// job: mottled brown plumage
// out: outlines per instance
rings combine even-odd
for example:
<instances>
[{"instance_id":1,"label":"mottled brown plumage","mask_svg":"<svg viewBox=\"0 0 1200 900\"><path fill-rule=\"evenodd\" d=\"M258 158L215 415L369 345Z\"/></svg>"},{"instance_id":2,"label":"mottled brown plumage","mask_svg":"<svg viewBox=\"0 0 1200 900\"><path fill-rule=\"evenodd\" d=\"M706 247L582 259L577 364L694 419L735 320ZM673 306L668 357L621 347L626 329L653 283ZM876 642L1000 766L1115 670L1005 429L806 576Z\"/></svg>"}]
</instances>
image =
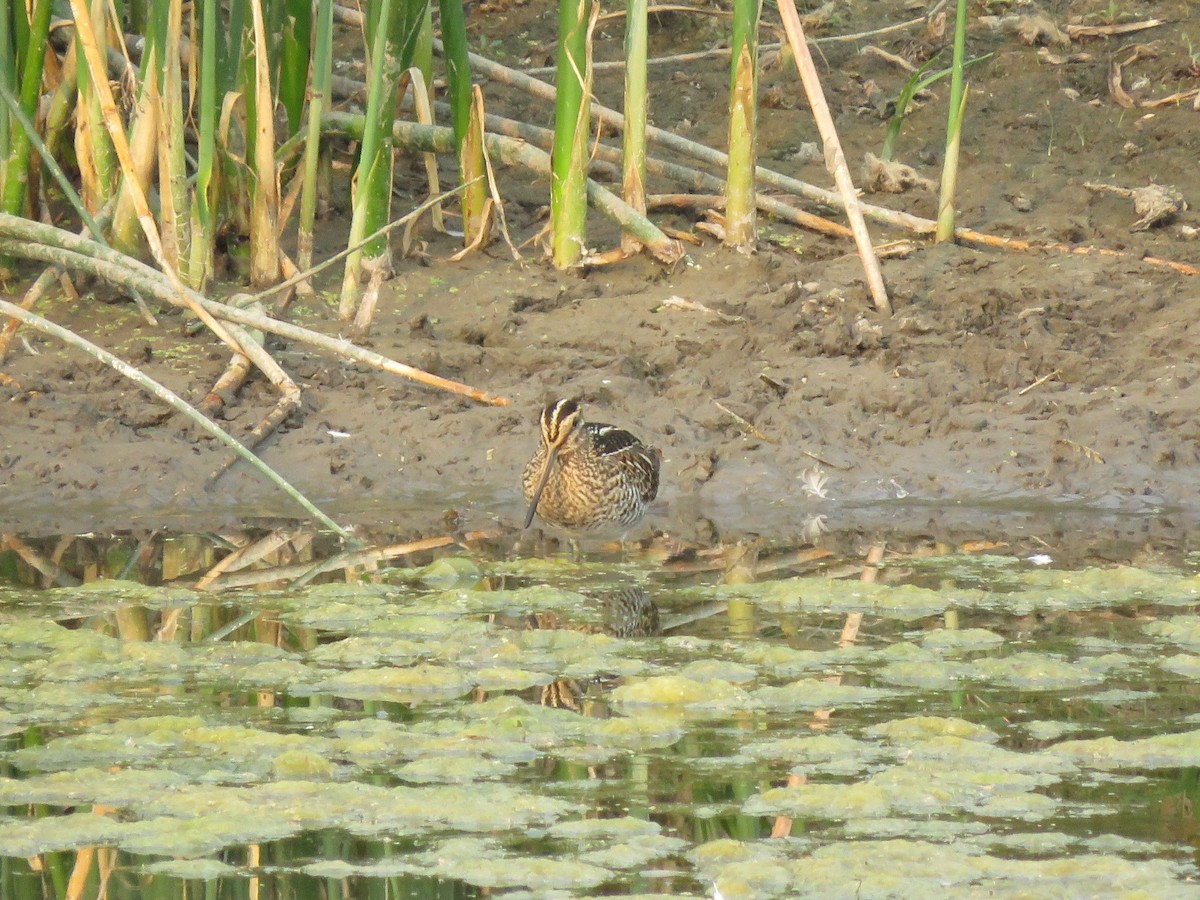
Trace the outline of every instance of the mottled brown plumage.
<instances>
[{"instance_id":1,"label":"mottled brown plumage","mask_svg":"<svg viewBox=\"0 0 1200 900\"><path fill-rule=\"evenodd\" d=\"M576 400L558 400L547 405L540 416L541 444L525 468L522 480L525 498L530 503L524 526L529 527L535 513L550 524L570 529L591 529L607 525L628 528L638 521L657 494L659 479L659 455L629 432L611 425L583 421L580 405Z\"/></svg>"}]
</instances>

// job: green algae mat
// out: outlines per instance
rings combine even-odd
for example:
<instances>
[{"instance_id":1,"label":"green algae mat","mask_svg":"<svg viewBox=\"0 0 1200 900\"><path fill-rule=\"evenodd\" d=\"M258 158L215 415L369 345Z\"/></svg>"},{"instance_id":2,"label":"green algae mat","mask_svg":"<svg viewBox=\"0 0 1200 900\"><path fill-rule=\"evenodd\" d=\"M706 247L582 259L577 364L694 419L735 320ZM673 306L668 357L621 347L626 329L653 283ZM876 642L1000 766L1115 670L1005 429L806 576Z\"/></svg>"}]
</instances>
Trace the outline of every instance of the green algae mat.
<instances>
[{"instance_id":1,"label":"green algae mat","mask_svg":"<svg viewBox=\"0 0 1200 900\"><path fill-rule=\"evenodd\" d=\"M1014 558L956 555L884 568L878 584L815 575L748 584L710 584L637 569L547 561L484 564L454 557L420 570L390 570L380 582L218 595L110 581L44 591L0 586L0 897L49 897L697 897L1200 897L1200 690L1200 578L1182 568L1053 570Z\"/></svg>"}]
</instances>

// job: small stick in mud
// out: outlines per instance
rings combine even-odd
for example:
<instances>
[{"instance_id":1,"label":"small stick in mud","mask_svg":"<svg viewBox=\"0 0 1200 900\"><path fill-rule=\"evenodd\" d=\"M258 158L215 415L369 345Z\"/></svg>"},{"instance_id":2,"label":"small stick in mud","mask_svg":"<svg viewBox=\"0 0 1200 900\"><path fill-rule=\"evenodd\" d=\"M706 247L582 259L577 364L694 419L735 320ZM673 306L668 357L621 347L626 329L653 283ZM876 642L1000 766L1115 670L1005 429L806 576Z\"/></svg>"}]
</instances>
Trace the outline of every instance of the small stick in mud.
<instances>
[{"instance_id":1,"label":"small stick in mud","mask_svg":"<svg viewBox=\"0 0 1200 900\"><path fill-rule=\"evenodd\" d=\"M732 418L750 434L757 439L773 444L779 444L777 440L771 438L765 434L750 422L734 412L713 398L713 403L723 412Z\"/></svg>"},{"instance_id":2,"label":"small stick in mud","mask_svg":"<svg viewBox=\"0 0 1200 900\"><path fill-rule=\"evenodd\" d=\"M1018 396L1023 396L1033 390L1059 375L1061 370L1057 369L1039 378L1018 392Z\"/></svg>"}]
</instances>

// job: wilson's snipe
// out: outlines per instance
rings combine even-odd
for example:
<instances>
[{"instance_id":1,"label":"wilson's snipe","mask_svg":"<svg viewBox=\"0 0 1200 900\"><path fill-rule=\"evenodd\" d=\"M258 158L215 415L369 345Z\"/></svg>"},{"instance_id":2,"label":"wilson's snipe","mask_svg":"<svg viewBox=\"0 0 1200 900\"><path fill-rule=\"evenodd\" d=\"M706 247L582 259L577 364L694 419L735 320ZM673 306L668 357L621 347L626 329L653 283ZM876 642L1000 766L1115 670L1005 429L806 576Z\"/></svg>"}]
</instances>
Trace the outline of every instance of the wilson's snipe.
<instances>
[{"instance_id":1,"label":"wilson's snipe","mask_svg":"<svg viewBox=\"0 0 1200 900\"><path fill-rule=\"evenodd\" d=\"M560 399L547 405L540 416L541 445L525 468L522 480L525 498L530 503L524 526L529 527L535 513L550 524L571 529L589 529L604 525L631 526L641 518L648 504L656 497L659 483L659 458L657 453L629 432L611 425L583 421L580 404L576 400Z\"/></svg>"}]
</instances>

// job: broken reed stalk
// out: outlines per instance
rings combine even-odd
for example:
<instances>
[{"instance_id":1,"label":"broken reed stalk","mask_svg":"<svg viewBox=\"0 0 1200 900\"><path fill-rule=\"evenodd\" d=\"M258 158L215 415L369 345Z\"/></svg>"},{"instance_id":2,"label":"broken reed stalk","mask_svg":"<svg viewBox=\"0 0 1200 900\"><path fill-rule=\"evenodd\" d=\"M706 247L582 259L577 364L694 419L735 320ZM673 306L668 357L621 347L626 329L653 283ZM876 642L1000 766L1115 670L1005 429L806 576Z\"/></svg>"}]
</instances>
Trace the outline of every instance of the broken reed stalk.
<instances>
[{"instance_id":1,"label":"broken reed stalk","mask_svg":"<svg viewBox=\"0 0 1200 900\"><path fill-rule=\"evenodd\" d=\"M52 322L7 301L0 300L0 313L19 319L26 325L56 338L104 363L131 380L148 393L170 406L198 427L235 452L277 486L313 517L345 540L353 540L351 533L338 525L274 470L213 422L195 410L176 394L103 348Z\"/></svg>"},{"instance_id":2,"label":"broken reed stalk","mask_svg":"<svg viewBox=\"0 0 1200 900\"><path fill-rule=\"evenodd\" d=\"M967 95L964 82L965 37L967 14L967 0L957 0L950 89L946 149L938 201L938 213L935 239L938 243L954 239L955 215L954 208L962 121L965 111Z\"/></svg>"},{"instance_id":3,"label":"broken reed stalk","mask_svg":"<svg viewBox=\"0 0 1200 900\"><path fill-rule=\"evenodd\" d=\"M460 139L456 132L455 137L458 142L458 155L460 166L460 178L465 188L462 195L463 247L472 249L485 246L492 240L494 205L491 200L488 169L484 149L484 102L482 90L476 86L471 88L471 97L466 131Z\"/></svg>"},{"instance_id":4,"label":"broken reed stalk","mask_svg":"<svg viewBox=\"0 0 1200 900\"><path fill-rule=\"evenodd\" d=\"M470 60L474 69L497 81L524 90L541 99L553 101L556 89L549 84L475 54L470 54ZM827 205L843 209L844 203L840 194L756 165L755 176L763 184ZM648 125L647 134L649 141L725 170L729 164L728 154L687 139L660 128ZM873 219L921 233L932 231L934 226L930 220L884 208L860 204L860 208ZM594 102L590 113L605 125L619 131L624 130L624 115ZM653 168L654 161L650 159L647 166Z\"/></svg>"},{"instance_id":5,"label":"broken reed stalk","mask_svg":"<svg viewBox=\"0 0 1200 900\"><path fill-rule=\"evenodd\" d=\"M827 103L803 31L793 0L780 0L779 9L802 83L824 144L826 165L836 182L855 239L875 308L881 314L891 314L891 306L855 189Z\"/></svg>"},{"instance_id":6,"label":"broken reed stalk","mask_svg":"<svg viewBox=\"0 0 1200 900\"><path fill-rule=\"evenodd\" d=\"M646 129L648 117L647 68L648 44L648 0L628 0L625 24L625 81L622 192L623 199L632 208L644 214L646 210L645 170L646 166ZM641 248L635 238L623 231L622 236L622 251L629 255L636 254Z\"/></svg>"},{"instance_id":7,"label":"broken reed stalk","mask_svg":"<svg viewBox=\"0 0 1200 900\"><path fill-rule=\"evenodd\" d=\"M683 251L678 242L669 238L651 222L604 188L589 179L586 183L588 198L598 210L635 235L655 257L666 263L673 263L682 257ZM543 175L551 175L551 160L549 154L522 141L487 133L485 140L487 152L506 164L524 167ZM447 153L454 152L453 132L447 127L427 127L404 121L396 121L393 127L396 141L412 148ZM363 116L332 111L325 116L326 128L357 138L362 134Z\"/></svg>"},{"instance_id":8,"label":"broken reed stalk","mask_svg":"<svg viewBox=\"0 0 1200 900\"><path fill-rule=\"evenodd\" d=\"M753 251L756 243L755 165L756 159L758 88L758 28L761 11L761 0L734 0L731 46L732 57L730 79L728 130L729 159L726 179L725 244L744 252Z\"/></svg>"},{"instance_id":9,"label":"broken reed stalk","mask_svg":"<svg viewBox=\"0 0 1200 900\"><path fill-rule=\"evenodd\" d=\"M413 554L478 540L490 540L499 536L499 532L475 531L457 535L446 535L382 547L374 547L342 553L333 558L317 562L293 563L266 569L245 570L245 564L231 572L222 571L210 578L208 573L193 586L198 589L219 591L276 581L291 580L362 565L377 563Z\"/></svg>"},{"instance_id":10,"label":"broken reed stalk","mask_svg":"<svg viewBox=\"0 0 1200 900\"><path fill-rule=\"evenodd\" d=\"M111 283L171 305L192 309L192 305L184 303L162 273L138 260L124 256L99 243L46 225L0 214L0 252L42 261L72 270L87 272ZM279 335L423 384L493 405L508 405L508 400L400 363L339 338L334 338L248 310L238 309L191 292L187 300L225 321ZM252 349L247 355L254 359L259 355Z\"/></svg>"},{"instance_id":11,"label":"broken reed stalk","mask_svg":"<svg viewBox=\"0 0 1200 900\"><path fill-rule=\"evenodd\" d=\"M189 307L213 333L235 352L253 356L244 350L226 329L200 306L195 304L171 263L166 259L156 223L150 210L146 196L133 176L134 168L127 141L109 85L104 61L97 46L90 12L84 0L71 0L71 5L76 17L78 45L83 48L88 70L101 109L104 128L111 140L125 178L125 183L136 208L138 221L146 237L152 256L182 302Z\"/></svg>"},{"instance_id":12,"label":"broken reed stalk","mask_svg":"<svg viewBox=\"0 0 1200 900\"><path fill-rule=\"evenodd\" d=\"M565 269L577 265L583 257L586 241L588 139L590 132L591 63L590 41L598 10L593 8L592 0L559 0L559 30L554 127L555 136L552 157L551 210L553 263L558 269Z\"/></svg>"},{"instance_id":13,"label":"broken reed stalk","mask_svg":"<svg viewBox=\"0 0 1200 900\"><path fill-rule=\"evenodd\" d=\"M756 192L756 203L759 210L783 221L824 234L842 238L852 237L852 231L845 226L807 212L765 193ZM645 164L648 172L690 187L695 190L712 192L716 200L706 205L710 208L725 208L724 181L716 176L674 163L668 163L649 156ZM490 132L518 139L547 150L552 146L553 133L547 129L490 114L485 117L485 124ZM621 149L599 143L593 146L592 169L607 163L617 167L625 159Z\"/></svg>"}]
</instances>

